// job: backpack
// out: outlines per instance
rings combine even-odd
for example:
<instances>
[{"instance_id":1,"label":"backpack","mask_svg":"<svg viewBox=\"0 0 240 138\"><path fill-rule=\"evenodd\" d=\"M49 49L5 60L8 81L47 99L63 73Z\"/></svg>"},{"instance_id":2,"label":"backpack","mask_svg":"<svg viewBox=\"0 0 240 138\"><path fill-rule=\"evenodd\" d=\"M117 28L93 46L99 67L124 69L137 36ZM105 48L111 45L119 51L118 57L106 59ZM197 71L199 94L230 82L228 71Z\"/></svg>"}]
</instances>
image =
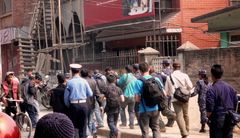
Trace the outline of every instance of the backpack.
<instances>
[{"instance_id":1,"label":"backpack","mask_svg":"<svg viewBox=\"0 0 240 138\"><path fill-rule=\"evenodd\" d=\"M95 76L94 78L99 89L102 94L103 94L106 88L106 84L105 81L100 77L102 76L97 75L99 76Z\"/></svg>"},{"instance_id":2,"label":"backpack","mask_svg":"<svg viewBox=\"0 0 240 138\"><path fill-rule=\"evenodd\" d=\"M163 89L161 83L153 77L148 79L146 79L143 77L141 77L140 80L143 81L143 92L141 97L143 98L147 106L152 107L153 107L160 104L160 103L165 101L166 99L166 97L163 91Z\"/></svg>"},{"instance_id":3,"label":"backpack","mask_svg":"<svg viewBox=\"0 0 240 138\"><path fill-rule=\"evenodd\" d=\"M107 104L107 106L111 108L118 108L120 105L120 98L119 91L117 87L115 87L109 86L111 87L107 87L106 94L105 93Z\"/></svg>"}]
</instances>

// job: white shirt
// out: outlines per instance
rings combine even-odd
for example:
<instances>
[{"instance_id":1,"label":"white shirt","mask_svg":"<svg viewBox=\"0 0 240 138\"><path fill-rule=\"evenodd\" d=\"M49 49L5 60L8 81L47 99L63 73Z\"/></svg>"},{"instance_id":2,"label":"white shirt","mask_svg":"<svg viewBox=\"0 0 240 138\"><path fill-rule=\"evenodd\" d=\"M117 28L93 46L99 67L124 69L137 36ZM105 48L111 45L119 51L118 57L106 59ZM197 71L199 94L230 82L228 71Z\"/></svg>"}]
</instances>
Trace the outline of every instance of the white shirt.
<instances>
[{"instance_id":1,"label":"white shirt","mask_svg":"<svg viewBox=\"0 0 240 138\"><path fill-rule=\"evenodd\" d=\"M188 75L184 73L179 70L175 70L171 75L172 78L175 85L175 87L173 85L170 79L170 76L168 76L166 81L165 88L166 95L170 96L174 96L173 95L175 91L175 88L180 87L183 91L184 93L184 90L189 92L193 89L193 85ZM175 97L174 99L173 97L173 101L176 101Z\"/></svg>"}]
</instances>

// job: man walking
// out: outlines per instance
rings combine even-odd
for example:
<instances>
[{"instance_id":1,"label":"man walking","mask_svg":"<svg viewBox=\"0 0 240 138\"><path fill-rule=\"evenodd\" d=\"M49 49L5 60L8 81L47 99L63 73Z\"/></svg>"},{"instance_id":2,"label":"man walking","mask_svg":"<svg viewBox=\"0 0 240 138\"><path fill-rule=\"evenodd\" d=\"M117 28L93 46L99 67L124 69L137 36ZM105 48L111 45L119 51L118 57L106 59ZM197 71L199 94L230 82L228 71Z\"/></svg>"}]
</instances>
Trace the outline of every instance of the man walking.
<instances>
[{"instance_id":1,"label":"man walking","mask_svg":"<svg viewBox=\"0 0 240 138\"><path fill-rule=\"evenodd\" d=\"M211 71L211 76L213 81L213 85L209 89L207 93L206 105L207 115L210 121L209 120L210 134L210 138L232 138L233 136L233 129L234 125L232 124L231 123L229 116L225 113L229 110L235 110L237 105L237 94L235 90L228 84L225 82L221 80L221 78L223 74L223 70L221 66L221 65L216 64L212 66Z\"/></svg>"},{"instance_id":2,"label":"man walking","mask_svg":"<svg viewBox=\"0 0 240 138\"><path fill-rule=\"evenodd\" d=\"M169 76L167 78L165 86L165 90L167 95L172 97L175 91L175 88L180 87L182 91L183 90L187 91L189 94L191 89L192 91L193 85L188 75L180 71L180 62L176 61L173 64L173 73ZM182 136L182 138L187 138L187 137L189 134L189 125L188 106L188 102L183 103L174 98L172 100L173 105L176 115L176 120ZM174 84L174 86L172 82L173 80ZM171 80L172 79L172 81Z\"/></svg>"},{"instance_id":3,"label":"man walking","mask_svg":"<svg viewBox=\"0 0 240 138\"><path fill-rule=\"evenodd\" d=\"M153 133L153 138L161 138L160 134L159 125L159 116L158 105L156 105L152 107L147 106L146 103L146 102L142 96L143 95L144 83L143 81L139 80L137 80L135 86L135 92L136 92L135 96L135 100L140 103L139 106L139 123L142 134L142 138L148 138L149 133L148 129L151 128ZM143 77L146 79L149 79L153 77L149 74L149 71L150 69L148 64L144 62L139 65L139 68ZM160 80L156 78L158 81Z\"/></svg>"},{"instance_id":4,"label":"man walking","mask_svg":"<svg viewBox=\"0 0 240 138\"><path fill-rule=\"evenodd\" d=\"M72 70L73 77L72 79L68 81L65 91L64 96L64 101L67 107L69 107L69 116L73 123L75 128L78 129L79 133L79 138L86 138L87 136L86 132L87 130L88 106L86 100L87 102L87 98L92 96L94 94L93 93L87 81L84 79L80 77L80 68L83 67L79 64L70 64L71 72Z\"/></svg>"},{"instance_id":5,"label":"man walking","mask_svg":"<svg viewBox=\"0 0 240 138\"><path fill-rule=\"evenodd\" d=\"M117 84L121 87L124 92L124 96L125 100L121 105L121 110L120 112L122 124L119 126L126 126L127 124L127 122L125 110L128 105L129 121L129 125L130 129L134 129L134 119L135 115L134 110L135 102L134 98L135 94L134 90L135 86L135 83L136 79L132 73L132 67L133 66L129 65L125 67L126 73L120 77L120 78Z\"/></svg>"}]
</instances>

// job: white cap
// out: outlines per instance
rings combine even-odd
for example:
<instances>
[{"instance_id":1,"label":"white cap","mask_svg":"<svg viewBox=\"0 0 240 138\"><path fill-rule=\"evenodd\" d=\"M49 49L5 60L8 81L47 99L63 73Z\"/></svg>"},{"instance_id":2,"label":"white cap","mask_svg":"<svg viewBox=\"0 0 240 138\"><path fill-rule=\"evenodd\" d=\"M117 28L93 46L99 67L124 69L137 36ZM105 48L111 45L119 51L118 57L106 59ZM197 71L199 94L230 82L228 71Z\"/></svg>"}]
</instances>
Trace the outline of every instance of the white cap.
<instances>
[{"instance_id":1,"label":"white cap","mask_svg":"<svg viewBox=\"0 0 240 138\"><path fill-rule=\"evenodd\" d=\"M10 75L10 74L14 75L14 72L12 71L8 71L6 74L6 76Z\"/></svg>"},{"instance_id":2,"label":"white cap","mask_svg":"<svg viewBox=\"0 0 240 138\"><path fill-rule=\"evenodd\" d=\"M70 68L75 69L80 69L82 66L83 65L77 64L70 64Z\"/></svg>"}]
</instances>

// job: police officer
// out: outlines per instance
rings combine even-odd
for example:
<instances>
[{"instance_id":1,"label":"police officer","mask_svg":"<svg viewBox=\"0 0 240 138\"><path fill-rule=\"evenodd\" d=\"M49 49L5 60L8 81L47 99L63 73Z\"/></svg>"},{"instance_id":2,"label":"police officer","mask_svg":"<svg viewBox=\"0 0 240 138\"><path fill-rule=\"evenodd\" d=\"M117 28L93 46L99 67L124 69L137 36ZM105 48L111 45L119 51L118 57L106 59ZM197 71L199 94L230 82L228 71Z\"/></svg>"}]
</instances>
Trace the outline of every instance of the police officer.
<instances>
[{"instance_id":1,"label":"police officer","mask_svg":"<svg viewBox=\"0 0 240 138\"><path fill-rule=\"evenodd\" d=\"M69 117L72 121L76 130L77 128L79 132L79 138L86 138L87 136L86 132L87 130L87 125L88 109L89 111L88 106L86 101L87 97L91 97L93 94L93 93L89 85L86 80L80 77L80 68L83 67L79 64L70 64L70 66L72 73L73 76L71 80L68 81L64 94L64 101L67 107L69 107Z\"/></svg>"}]
</instances>

